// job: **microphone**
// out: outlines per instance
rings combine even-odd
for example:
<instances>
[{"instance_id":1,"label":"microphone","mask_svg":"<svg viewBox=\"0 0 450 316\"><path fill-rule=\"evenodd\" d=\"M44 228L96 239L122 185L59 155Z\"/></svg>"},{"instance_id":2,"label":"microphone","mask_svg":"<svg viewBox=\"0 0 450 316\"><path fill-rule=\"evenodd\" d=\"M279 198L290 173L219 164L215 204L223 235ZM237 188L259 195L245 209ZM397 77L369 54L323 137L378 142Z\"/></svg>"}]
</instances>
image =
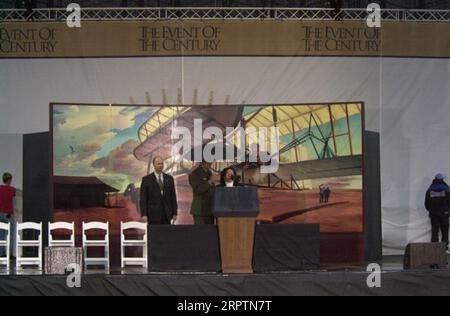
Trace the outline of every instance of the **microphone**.
<instances>
[{"instance_id":1,"label":"microphone","mask_svg":"<svg viewBox=\"0 0 450 316\"><path fill-rule=\"evenodd\" d=\"M236 183L240 183L242 179L242 177L238 175L236 175L232 177L233 181Z\"/></svg>"}]
</instances>

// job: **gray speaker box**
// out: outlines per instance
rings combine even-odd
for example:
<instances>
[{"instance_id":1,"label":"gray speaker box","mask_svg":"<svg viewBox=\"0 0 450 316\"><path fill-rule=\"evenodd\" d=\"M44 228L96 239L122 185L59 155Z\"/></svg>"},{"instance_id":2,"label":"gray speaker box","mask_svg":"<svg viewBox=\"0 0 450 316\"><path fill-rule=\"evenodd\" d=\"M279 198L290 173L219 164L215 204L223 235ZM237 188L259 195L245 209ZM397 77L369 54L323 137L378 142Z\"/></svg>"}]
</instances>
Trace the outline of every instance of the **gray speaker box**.
<instances>
[{"instance_id":1,"label":"gray speaker box","mask_svg":"<svg viewBox=\"0 0 450 316\"><path fill-rule=\"evenodd\" d=\"M446 243L413 243L408 245L405 252L404 261L404 270L415 269L427 269L432 268L443 267L447 265L448 257L446 251Z\"/></svg>"}]
</instances>

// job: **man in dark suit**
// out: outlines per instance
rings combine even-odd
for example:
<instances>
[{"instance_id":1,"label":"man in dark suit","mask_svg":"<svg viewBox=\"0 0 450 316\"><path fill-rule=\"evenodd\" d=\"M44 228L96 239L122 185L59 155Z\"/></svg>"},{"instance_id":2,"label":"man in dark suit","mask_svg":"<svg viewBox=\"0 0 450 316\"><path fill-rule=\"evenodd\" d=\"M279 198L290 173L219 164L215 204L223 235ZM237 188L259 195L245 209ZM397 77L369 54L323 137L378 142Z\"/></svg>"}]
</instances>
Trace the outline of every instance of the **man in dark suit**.
<instances>
[{"instance_id":1,"label":"man in dark suit","mask_svg":"<svg viewBox=\"0 0 450 316\"><path fill-rule=\"evenodd\" d=\"M142 220L152 225L170 225L172 221L176 221L177 217L178 207L174 179L172 176L163 173L164 167L164 163L162 157L155 157L153 161L155 172L143 178L141 186L140 201Z\"/></svg>"}]
</instances>

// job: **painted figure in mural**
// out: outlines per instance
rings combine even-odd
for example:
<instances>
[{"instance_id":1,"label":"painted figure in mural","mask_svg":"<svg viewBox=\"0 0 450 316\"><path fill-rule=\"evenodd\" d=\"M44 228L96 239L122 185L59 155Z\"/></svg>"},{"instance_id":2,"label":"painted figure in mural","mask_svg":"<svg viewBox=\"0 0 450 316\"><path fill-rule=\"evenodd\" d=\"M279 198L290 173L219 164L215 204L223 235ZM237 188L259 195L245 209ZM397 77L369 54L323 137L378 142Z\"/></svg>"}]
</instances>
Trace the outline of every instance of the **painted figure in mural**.
<instances>
[{"instance_id":1,"label":"painted figure in mural","mask_svg":"<svg viewBox=\"0 0 450 316\"><path fill-rule=\"evenodd\" d=\"M325 203L329 203L329 199L331 195L331 190L329 186L327 186L324 191L324 201Z\"/></svg>"},{"instance_id":2,"label":"painted figure in mural","mask_svg":"<svg viewBox=\"0 0 450 316\"><path fill-rule=\"evenodd\" d=\"M324 203L325 201L325 188L324 184L322 184L319 186L319 190L320 202L318 203Z\"/></svg>"}]
</instances>

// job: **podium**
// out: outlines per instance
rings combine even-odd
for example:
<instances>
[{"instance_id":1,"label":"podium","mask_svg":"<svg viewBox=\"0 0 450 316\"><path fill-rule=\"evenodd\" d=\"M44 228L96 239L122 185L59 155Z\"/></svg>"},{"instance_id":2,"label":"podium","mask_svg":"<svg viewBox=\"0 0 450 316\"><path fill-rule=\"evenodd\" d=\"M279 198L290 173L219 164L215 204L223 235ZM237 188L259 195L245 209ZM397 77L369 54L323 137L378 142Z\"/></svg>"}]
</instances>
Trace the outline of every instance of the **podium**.
<instances>
[{"instance_id":1,"label":"podium","mask_svg":"<svg viewBox=\"0 0 450 316\"><path fill-rule=\"evenodd\" d=\"M259 213L259 201L257 188L251 187L220 187L215 190L213 213L218 222L222 269L222 273L253 273L252 263L255 234L256 218Z\"/></svg>"}]
</instances>

